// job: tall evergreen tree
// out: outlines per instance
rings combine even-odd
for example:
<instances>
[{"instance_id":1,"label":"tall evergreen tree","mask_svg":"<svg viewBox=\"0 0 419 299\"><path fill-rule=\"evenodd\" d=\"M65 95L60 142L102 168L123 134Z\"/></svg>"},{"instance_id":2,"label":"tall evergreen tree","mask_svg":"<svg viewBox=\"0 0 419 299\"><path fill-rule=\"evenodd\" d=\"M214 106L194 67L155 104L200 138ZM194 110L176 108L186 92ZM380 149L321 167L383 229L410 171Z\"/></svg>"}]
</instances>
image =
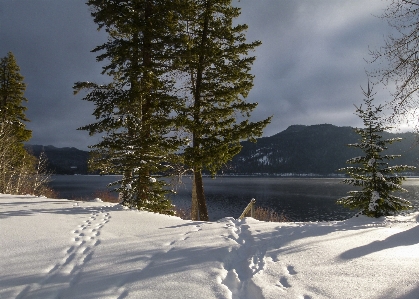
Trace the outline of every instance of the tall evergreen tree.
<instances>
[{"instance_id":1,"label":"tall evergreen tree","mask_svg":"<svg viewBox=\"0 0 419 299\"><path fill-rule=\"evenodd\" d=\"M31 137L31 131L26 129L25 124L28 120L25 115L26 107L22 104L28 100L23 96L26 89L26 85L23 81L23 77L20 73L20 69L12 52L9 52L5 57L0 59L0 122L2 125L9 124L13 129L13 133L19 143L20 142L28 141Z\"/></svg>"},{"instance_id":2,"label":"tall evergreen tree","mask_svg":"<svg viewBox=\"0 0 419 299\"><path fill-rule=\"evenodd\" d=\"M173 213L171 203L165 196L165 182L154 175L163 174L171 159L177 157L174 153L181 143L174 132L175 127L173 112L179 110L180 101L174 92L175 82L172 75L173 55L178 22L174 7L177 1L150 0L90 0L86 3L91 7L94 20L100 28L104 28L109 36L108 41L92 51L101 53L96 60L106 63L102 71L113 79L111 83L103 85L86 82L75 83L75 93L84 88L90 91L84 99L93 102L96 106L94 112L97 122L80 128L92 134L104 134L102 141L92 147L91 165L105 173L123 173L123 179L118 182L122 203L131 207L162 213Z\"/></svg>"},{"instance_id":3,"label":"tall evergreen tree","mask_svg":"<svg viewBox=\"0 0 419 299\"><path fill-rule=\"evenodd\" d=\"M249 51L253 50L262 43L258 41L246 44L245 33L248 25L233 25L233 20L240 15L240 9L232 6L232 0L185 0L186 6L182 11L183 21L183 52L180 56L181 69L185 75L187 104L183 115L183 123L185 131L191 135L191 144L185 148L185 164L193 169L192 219L208 220L208 215L203 187L202 172L205 168L213 175L241 149L240 141L246 139L252 140L261 135L264 127L270 122L270 118L257 122L250 122L248 118L257 104L244 101L253 85L253 76L249 72L256 57L248 56Z\"/></svg>"},{"instance_id":4,"label":"tall evergreen tree","mask_svg":"<svg viewBox=\"0 0 419 299\"><path fill-rule=\"evenodd\" d=\"M24 183L30 183L27 179L33 172L35 164L34 158L25 151L23 142L28 141L31 137L31 131L27 129L25 124L28 120L25 115L26 107L22 104L28 100L24 97L26 86L20 73L20 69L12 52L9 52L5 57L0 59L0 193L8 193L19 194L25 188Z\"/></svg>"},{"instance_id":5,"label":"tall evergreen tree","mask_svg":"<svg viewBox=\"0 0 419 299\"><path fill-rule=\"evenodd\" d=\"M347 173L351 178L345 179L343 183L361 187L361 191L350 191L349 195L338 200L339 203L350 208L358 209L364 215L371 217L378 217L392 214L398 211L412 208L409 201L391 194L396 191L407 191L400 186L405 177L397 175L396 173L415 168L411 166L389 166L388 161L401 156L399 155L382 155L382 152L387 149L387 145L400 140L402 138L383 139L382 134L385 130L391 129L391 127L384 126L380 114L383 108L381 105L375 107L372 102L372 92L368 85L368 90L363 92L365 97L364 101L365 107L356 107L356 114L363 120L364 128L359 128L354 130L360 135L360 143L349 144L349 146L361 149L365 155L348 160L347 163L357 165L341 169Z\"/></svg>"}]
</instances>

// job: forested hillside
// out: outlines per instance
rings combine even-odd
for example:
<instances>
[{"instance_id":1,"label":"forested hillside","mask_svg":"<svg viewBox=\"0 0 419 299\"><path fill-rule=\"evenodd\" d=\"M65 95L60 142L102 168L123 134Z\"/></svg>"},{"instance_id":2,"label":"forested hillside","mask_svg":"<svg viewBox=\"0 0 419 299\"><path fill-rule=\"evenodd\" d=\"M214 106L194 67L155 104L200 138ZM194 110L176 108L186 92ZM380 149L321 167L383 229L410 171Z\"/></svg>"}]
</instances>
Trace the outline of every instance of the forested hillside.
<instances>
[{"instance_id":1,"label":"forested hillside","mask_svg":"<svg viewBox=\"0 0 419 299\"><path fill-rule=\"evenodd\" d=\"M48 160L48 169L55 174L87 174L88 170L87 161L88 163L89 153L86 151L80 150L73 147L57 148L50 145L46 146L40 145L25 145L26 149L35 156L38 157L43 151L46 155Z\"/></svg>"},{"instance_id":2,"label":"forested hillside","mask_svg":"<svg viewBox=\"0 0 419 299\"><path fill-rule=\"evenodd\" d=\"M242 142L243 147L240 153L234 157L224 170L223 173L240 174L246 174L265 173L270 174L285 173L304 174L311 173L323 175L334 173L339 173L337 170L346 166L346 160L362 154L357 149L347 146L348 143L354 143L358 142L358 136L351 127L339 127L327 124L309 126L293 125L281 132L270 137L259 138L257 143L247 142ZM48 158L50 169L57 174L88 174L87 163L89 155L87 151L79 150L75 148L57 148L53 146L27 145L26 147L37 157L43 150ZM385 133L385 138L400 137L404 139L389 146L388 154L402 154L400 158L394 160L394 164L415 166L419 168L419 145L417 141L417 136L413 133Z\"/></svg>"},{"instance_id":3,"label":"forested hillside","mask_svg":"<svg viewBox=\"0 0 419 299\"><path fill-rule=\"evenodd\" d=\"M243 147L240 153L234 158L225 171L232 173L294 173L298 174L305 173L325 174L338 173L338 169L346 166L346 160L361 154L360 150L347 146L348 143L356 143L358 140L358 136L351 127L339 127L327 124L309 126L299 125L292 125L285 130L270 137L265 137L258 139L257 143L247 142L242 143ZM413 133L396 133L398 134L385 133L385 138L389 138L400 137L404 139L400 142L396 142L389 146L388 154L400 154L403 156L394 160L395 164L418 166L419 156L419 148L417 144L416 135Z\"/></svg>"}]
</instances>

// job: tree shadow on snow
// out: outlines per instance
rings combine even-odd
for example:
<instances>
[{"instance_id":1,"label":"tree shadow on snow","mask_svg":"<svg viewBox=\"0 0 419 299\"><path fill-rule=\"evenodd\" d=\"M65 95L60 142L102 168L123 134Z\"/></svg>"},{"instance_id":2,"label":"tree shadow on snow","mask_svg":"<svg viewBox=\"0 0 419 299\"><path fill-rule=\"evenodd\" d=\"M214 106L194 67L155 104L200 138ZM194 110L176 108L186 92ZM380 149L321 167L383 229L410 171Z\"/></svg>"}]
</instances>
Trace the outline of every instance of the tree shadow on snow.
<instances>
[{"instance_id":1,"label":"tree shadow on snow","mask_svg":"<svg viewBox=\"0 0 419 299\"><path fill-rule=\"evenodd\" d=\"M204 224L213 224L213 222L194 221L192 221L188 220L186 221L190 221L189 222L182 224L171 226L158 228L161 229L172 229L184 227L194 226L198 226Z\"/></svg>"},{"instance_id":2,"label":"tree shadow on snow","mask_svg":"<svg viewBox=\"0 0 419 299\"><path fill-rule=\"evenodd\" d=\"M418 286L407 293L402 295L399 295L400 291L400 288L396 286L386 290L384 296L377 297L376 299L386 299L390 298L399 299L418 299L419 290L419 286Z\"/></svg>"},{"instance_id":3,"label":"tree shadow on snow","mask_svg":"<svg viewBox=\"0 0 419 299\"><path fill-rule=\"evenodd\" d=\"M83 214L81 215L90 214L98 210L101 207L87 207L75 206L59 208L54 209L48 206L45 208L39 207L39 205L45 204L49 205L54 204L58 205L65 204L72 204L72 202L66 201L50 201L46 202L40 201L32 201L28 202L0 203L0 205L9 206L13 206L16 208L12 209L5 208L4 210L0 208L0 219L4 219L9 217L24 216L32 216L42 214L72 214L70 215L79 214ZM39 208L31 208L31 205L37 204ZM114 207L107 207L108 210L119 209Z\"/></svg>"},{"instance_id":4,"label":"tree shadow on snow","mask_svg":"<svg viewBox=\"0 0 419 299\"><path fill-rule=\"evenodd\" d=\"M168 250L158 249L146 250L136 249L132 247L122 255L118 255L117 260L113 262L113 270L109 271L108 266L103 266L97 265L94 270L86 269L83 271L80 284L85 285L79 289L83 289L84 298L98 298L97 295L108 293L114 289L121 289L127 287L124 296L114 298L125 298L131 290L144 299L149 297L157 287L161 293L165 291L171 292L173 285L183 285L186 287L196 286L198 289L202 283L201 272L209 274L208 280L215 275L208 266L213 264L220 256L220 250L225 254L229 253L227 248L211 247L207 246L190 248L176 248L176 246ZM120 241L115 240L120 247ZM197 277L196 273L201 273Z\"/></svg>"},{"instance_id":5,"label":"tree shadow on snow","mask_svg":"<svg viewBox=\"0 0 419 299\"><path fill-rule=\"evenodd\" d=\"M307 222L295 223L292 225L282 225L279 223L275 231L267 232L263 232L263 222L260 223L262 231L258 230L258 223L251 223L250 225L253 237L261 241L266 245L266 250L270 252L269 255L275 261L279 255L298 252L306 250L306 246L310 246L311 243L319 242L320 240L315 238L328 235L340 231L357 231L357 234L369 233L370 229L375 227L377 228L385 226L382 220L365 219L365 221L356 218L343 221L329 222ZM310 238L314 238L312 241L306 241L304 246L287 246L295 241L307 239ZM330 238L336 238L341 239L346 237L339 234L339 236L330 236ZM355 234L352 233L347 236L351 237Z\"/></svg>"},{"instance_id":6,"label":"tree shadow on snow","mask_svg":"<svg viewBox=\"0 0 419 299\"><path fill-rule=\"evenodd\" d=\"M350 249L342 253L340 256L343 259L353 259L368 255L372 253L377 252L384 250L401 246L406 246L418 244L419 242L418 235L419 237L419 226L416 226L410 229L393 235L382 241L375 241L369 244L362 246Z\"/></svg>"}]
</instances>

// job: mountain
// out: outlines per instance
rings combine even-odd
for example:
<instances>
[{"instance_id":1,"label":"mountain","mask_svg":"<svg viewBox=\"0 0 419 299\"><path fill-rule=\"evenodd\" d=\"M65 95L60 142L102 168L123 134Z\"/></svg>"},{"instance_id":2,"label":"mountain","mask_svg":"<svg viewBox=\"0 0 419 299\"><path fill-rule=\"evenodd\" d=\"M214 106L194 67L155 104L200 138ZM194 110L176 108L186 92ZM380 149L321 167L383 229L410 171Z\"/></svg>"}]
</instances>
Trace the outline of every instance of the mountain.
<instances>
[{"instance_id":1,"label":"mountain","mask_svg":"<svg viewBox=\"0 0 419 299\"><path fill-rule=\"evenodd\" d=\"M329 124L307 126L301 125L292 125L282 132L269 137L258 138L257 143L243 142L241 152L235 156L224 172L229 173L265 173L269 174L284 173L292 173L296 174L311 173L323 175L334 173L338 173L338 169L347 166L346 160L363 154L359 149L347 146L350 143L355 143L359 141L359 135L355 133L352 127L339 127ZM395 159L393 164L418 166L419 156L419 150L416 143L416 135L412 133L400 133L394 134L385 132L383 138L389 138L400 137L404 140L391 144L385 154L399 154L403 156Z\"/></svg>"},{"instance_id":2,"label":"mountain","mask_svg":"<svg viewBox=\"0 0 419 299\"><path fill-rule=\"evenodd\" d=\"M50 145L46 146L40 145L32 145L28 144L24 146L30 153L37 157L43 152L46 154L48 161L48 169L52 171L55 174L88 174L88 169L87 164L89 156L89 152L77 149L73 147L56 148L56 147Z\"/></svg>"},{"instance_id":3,"label":"mountain","mask_svg":"<svg viewBox=\"0 0 419 299\"><path fill-rule=\"evenodd\" d=\"M233 174L253 174L257 173L276 174L281 173L304 174L311 173L323 175L338 173L338 169L348 166L346 160L363 154L359 149L346 146L350 143L355 143L359 141L359 135L355 133L352 127L340 127L329 124L307 126L303 125L292 125L285 130L272 136L259 138L256 143L248 142L242 142L242 149L225 168L223 172ZM71 147L57 148L53 146L31 145L26 145L27 149L37 157L43 150L48 158L50 169L57 174L88 174L87 163L89 156L88 152ZM406 165L419 167L419 148L417 142L417 135L413 133L384 133L384 138L402 137L403 141L393 143L386 152L386 154L399 154L403 156L395 159L392 165Z\"/></svg>"}]
</instances>

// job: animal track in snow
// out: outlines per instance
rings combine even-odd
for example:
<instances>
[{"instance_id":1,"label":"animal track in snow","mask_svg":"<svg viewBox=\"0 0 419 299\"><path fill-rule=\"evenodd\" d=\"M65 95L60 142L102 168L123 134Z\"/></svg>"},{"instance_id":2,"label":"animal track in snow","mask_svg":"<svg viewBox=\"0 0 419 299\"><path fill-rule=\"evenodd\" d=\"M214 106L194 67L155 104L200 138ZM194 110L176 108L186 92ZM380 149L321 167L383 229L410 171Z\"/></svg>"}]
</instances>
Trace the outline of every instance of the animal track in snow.
<instances>
[{"instance_id":1,"label":"animal track in snow","mask_svg":"<svg viewBox=\"0 0 419 299\"><path fill-rule=\"evenodd\" d=\"M172 241L164 244L164 246L169 246L170 248L165 252L167 252L173 249L172 246L177 243L181 241L184 241L191 237L189 235L193 233L199 232L203 228L199 225L195 225L192 230L188 231L184 233L179 234L179 239L175 240Z\"/></svg>"},{"instance_id":2,"label":"animal track in snow","mask_svg":"<svg viewBox=\"0 0 419 299\"><path fill-rule=\"evenodd\" d=\"M93 257L95 247L102 243L98 238L101 228L109 221L110 217L109 212L98 210L92 210L90 217L71 231L72 237L68 248L63 251L63 256L59 262L45 270L45 276L40 282L29 285L24 288L17 297L18 299L35 298L51 298L49 297L59 298L65 293L71 290L78 282L82 273L84 267ZM125 290L121 290L122 285L119 289L115 298L124 298L128 294ZM80 208L80 206L74 204L73 208ZM55 295L50 293L55 291ZM125 295L121 297L124 293Z\"/></svg>"}]
</instances>

